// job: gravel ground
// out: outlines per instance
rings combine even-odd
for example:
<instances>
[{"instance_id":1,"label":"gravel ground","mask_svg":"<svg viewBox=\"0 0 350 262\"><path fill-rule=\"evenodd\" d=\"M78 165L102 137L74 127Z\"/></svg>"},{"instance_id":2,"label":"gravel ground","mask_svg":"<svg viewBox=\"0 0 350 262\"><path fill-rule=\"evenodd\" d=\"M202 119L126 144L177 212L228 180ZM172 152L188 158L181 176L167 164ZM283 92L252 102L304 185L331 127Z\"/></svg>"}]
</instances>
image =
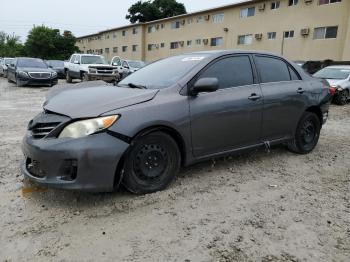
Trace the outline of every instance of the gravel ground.
<instances>
[{"instance_id":1,"label":"gravel ground","mask_svg":"<svg viewBox=\"0 0 350 262\"><path fill-rule=\"evenodd\" d=\"M319 144L313 153L305 156L292 154L282 147L273 148L269 153L262 150L242 155L222 158L202 163L182 170L175 182L165 191L143 196L136 196L122 190L108 194L90 194L41 188L36 188L22 178L19 168L22 157L20 145L28 121L39 112L48 88L19 88L7 83L7 79L0 78L0 248L0 261L186 261L350 261L350 106L332 106L329 120L322 131Z\"/></svg>"}]
</instances>

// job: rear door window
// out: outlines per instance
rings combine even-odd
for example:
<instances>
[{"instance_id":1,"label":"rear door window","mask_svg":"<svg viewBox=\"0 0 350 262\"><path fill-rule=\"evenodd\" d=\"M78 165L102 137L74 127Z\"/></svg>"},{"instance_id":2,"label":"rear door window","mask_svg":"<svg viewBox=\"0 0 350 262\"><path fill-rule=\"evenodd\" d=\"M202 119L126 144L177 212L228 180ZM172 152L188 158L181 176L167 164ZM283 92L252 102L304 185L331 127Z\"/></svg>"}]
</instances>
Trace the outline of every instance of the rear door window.
<instances>
[{"instance_id":1,"label":"rear door window","mask_svg":"<svg viewBox=\"0 0 350 262\"><path fill-rule=\"evenodd\" d=\"M240 56L234 56L221 59L208 67L203 73L201 73L199 78L210 78L214 77L218 79L219 83L219 89L248 85L250 85L254 83L253 73L249 57L245 55Z\"/></svg>"},{"instance_id":2,"label":"rear door window","mask_svg":"<svg viewBox=\"0 0 350 262\"><path fill-rule=\"evenodd\" d=\"M291 79L290 73L289 70L289 66L283 61L277 58L265 56L255 56L255 59L258 70L260 74L260 78L262 83L277 82L286 81L290 81Z\"/></svg>"}]
</instances>

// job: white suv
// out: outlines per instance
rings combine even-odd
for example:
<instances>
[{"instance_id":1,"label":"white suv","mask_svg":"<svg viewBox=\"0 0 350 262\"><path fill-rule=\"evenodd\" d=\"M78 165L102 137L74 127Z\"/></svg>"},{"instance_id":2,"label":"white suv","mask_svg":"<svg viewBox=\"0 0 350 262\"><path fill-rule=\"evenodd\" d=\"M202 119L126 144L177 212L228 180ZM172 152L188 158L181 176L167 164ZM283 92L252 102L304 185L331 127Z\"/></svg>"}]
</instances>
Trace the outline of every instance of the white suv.
<instances>
[{"instance_id":1,"label":"white suv","mask_svg":"<svg viewBox=\"0 0 350 262\"><path fill-rule=\"evenodd\" d=\"M83 81L99 80L103 80L107 82L117 82L120 78L117 67L109 65L102 56L98 55L88 54L73 54L69 60L70 61L65 63L65 67L66 79L68 83L71 83L73 79L80 79Z\"/></svg>"}]
</instances>

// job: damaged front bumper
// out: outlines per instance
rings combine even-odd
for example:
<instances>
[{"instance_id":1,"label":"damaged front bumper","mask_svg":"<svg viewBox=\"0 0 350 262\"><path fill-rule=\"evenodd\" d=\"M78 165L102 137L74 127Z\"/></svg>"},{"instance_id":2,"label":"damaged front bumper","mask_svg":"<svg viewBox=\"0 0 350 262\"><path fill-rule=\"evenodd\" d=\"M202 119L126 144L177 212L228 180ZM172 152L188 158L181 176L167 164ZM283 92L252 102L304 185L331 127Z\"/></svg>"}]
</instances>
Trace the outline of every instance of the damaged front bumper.
<instances>
[{"instance_id":1,"label":"damaged front bumper","mask_svg":"<svg viewBox=\"0 0 350 262\"><path fill-rule=\"evenodd\" d=\"M129 144L110 135L105 132L92 135L76 139L59 139L55 138L35 139L28 133L23 140L22 149L25 156L25 160L21 167L22 172L26 178L41 185L57 188L95 192L110 192L114 190L114 185L119 183L119 174L116 173L118 164L122 156L128 147Z\"/></svg>"}]
</instances>

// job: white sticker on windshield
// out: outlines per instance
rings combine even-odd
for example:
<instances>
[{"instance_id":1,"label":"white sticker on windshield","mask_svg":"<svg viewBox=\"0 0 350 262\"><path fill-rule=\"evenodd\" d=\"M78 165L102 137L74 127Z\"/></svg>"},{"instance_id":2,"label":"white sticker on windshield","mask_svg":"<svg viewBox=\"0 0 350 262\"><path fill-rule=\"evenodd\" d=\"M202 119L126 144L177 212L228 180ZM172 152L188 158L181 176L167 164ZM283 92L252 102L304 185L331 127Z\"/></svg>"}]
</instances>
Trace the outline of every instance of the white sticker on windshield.
<instances>
[{"instance_id":1,"label":"white sticker on windshield","mask_svg":"<svg viewBox=\"0 0 350 262\"><path fill-rule=\"evenodd\" d=\"M182 59L183 62L194 61L200 61L204 59L206 57L187 57Z\"/></svg>"}]
</instances>

